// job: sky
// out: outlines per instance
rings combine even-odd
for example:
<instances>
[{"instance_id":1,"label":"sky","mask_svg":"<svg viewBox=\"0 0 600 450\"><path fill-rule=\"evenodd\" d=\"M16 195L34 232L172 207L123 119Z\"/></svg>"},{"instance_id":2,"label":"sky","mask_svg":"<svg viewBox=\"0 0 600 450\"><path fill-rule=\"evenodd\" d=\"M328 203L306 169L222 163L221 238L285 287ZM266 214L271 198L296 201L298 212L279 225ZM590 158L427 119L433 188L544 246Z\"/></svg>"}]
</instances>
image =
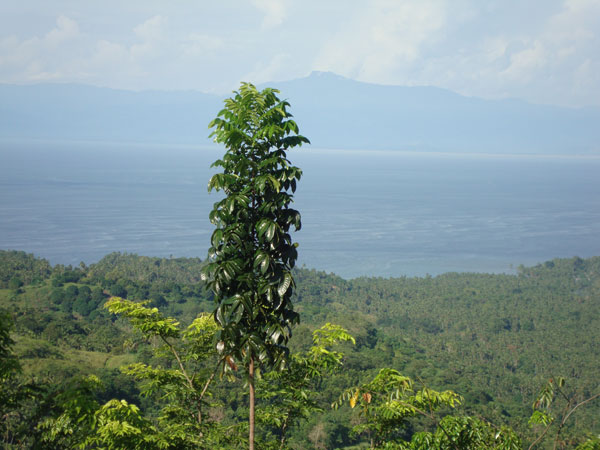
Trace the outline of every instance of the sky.
<instances>
[{"instance_id":1,"label":"sky","mask_svg":"<svg viewBox=\"0 0 600 450\"><path fill-rule=\"evenodd\" d=\"M536 103L575 107L600 105L600 0L223 0L219 1L191 0L5 0L0 3L0 83L74 82L121 89L197 90L210 93L225 94L236 88L241 80L260 83L301 78L315 71L326 71L364 82L405 86L426 85L446 88L465 95L487 98L520 98Z\"/></svg>"}]
</instances>

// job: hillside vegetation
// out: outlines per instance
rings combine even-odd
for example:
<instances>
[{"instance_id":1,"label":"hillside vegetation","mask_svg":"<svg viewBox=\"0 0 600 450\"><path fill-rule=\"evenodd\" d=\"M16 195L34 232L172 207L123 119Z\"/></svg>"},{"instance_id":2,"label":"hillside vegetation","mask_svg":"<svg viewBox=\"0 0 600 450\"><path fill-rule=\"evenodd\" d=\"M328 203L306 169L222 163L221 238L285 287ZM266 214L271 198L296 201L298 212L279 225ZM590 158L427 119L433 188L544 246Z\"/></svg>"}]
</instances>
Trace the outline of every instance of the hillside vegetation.
<instances>
[{"instance_id":1,"label":"hillside vegetation","mask_svg":"<svg viewBox=\"0 0 600 450\"><path fill-rule=\"evenodd\" d=\"M351 430L364 419L357 408L330 408L349 387L363 386L378 375L383 367L392 369L431 389L454 391L464 397L459 413L485 419L497 427L507 425L514 429L525 443L531 443L539 431L527 425L535 399L550 379L565 379L564 394L575 403L600 393L600 257L586 259L576 258L556 259L534 267L519 267L518 275L450 273L426 278L361 278L346 280L337 276L304 268L296 270L295 308L301 315L301 324L294 329L291 350L299 356L311 348L314 330L329 322L341 326L355 338L355 346L347 340L338 346L344 368L316 378L312 386L316 410L287 431L288 448L339 448L366 445L369 436ZM36 389L43 385L43 395L30 392L2 431L7 436L32 427L54 414L34 401L42 397L46 402L79 376L95 374L103 385L95 390L95 401L104 402L116 397L138 405L145 414L157 417L161 399L150 395L139 397L144 388L118 369L133 362L170 364L157 355L125 317L110 314L103 306L111 296L137 301L148 300L166 316L175 317L185 328L203 311L212 311L214 301L200 279L201 259L192 258L157 258L115 253L88 267L51 266L47 261L18 251L0 251L0 306L14 324L12 347L22 368L22 380L35 380ZM234 426L243 417L245 400L241 383L231 384L224 379L213 386L210 415L223 425ZM559 444L564 448L573 448L600 431L600 400L587 402L563 427ZM424 417L410 420L402 433L409 437L418 427L429 429L433 423ZM37 427L28 437L39 442L44 427ZM273 401L264 397L257 405L269 405ZM270 433L277 435L275 424Z\"/></svg>"}]
</instances>

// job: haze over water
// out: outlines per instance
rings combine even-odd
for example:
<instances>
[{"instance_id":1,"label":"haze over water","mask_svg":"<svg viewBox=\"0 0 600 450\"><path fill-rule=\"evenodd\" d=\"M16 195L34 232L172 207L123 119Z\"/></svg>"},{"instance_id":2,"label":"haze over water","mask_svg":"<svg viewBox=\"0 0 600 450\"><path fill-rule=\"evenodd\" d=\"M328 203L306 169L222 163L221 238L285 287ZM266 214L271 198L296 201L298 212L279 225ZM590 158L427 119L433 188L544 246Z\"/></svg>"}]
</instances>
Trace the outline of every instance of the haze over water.
<instances>
[{"instance_id":1,"label":"haze over water","mask_svg":"<svg viewBox=\"0 0 600 450\"><path fill-rule=\"evenodd\" d=\"M329 150L302 148L289 152L289 158L305 172L297 190L295 207L302 213L303 229L293 236L299 243L299 264L347 277L372 276L434 275L450 271L511 272L520 264L530 265L557 257L600 256L600 158L446 154ZM53 263L73 264L94 262L110 252L119 251L154 256L196 256L204 259L213 228L206 217L219 195L207 193L206 186L211 173L210 164L224 153L222 148L167 147L137 144L19 142L1 141L0 146L0 248L24 250L49 259Z\"/></svg>"}]
</instances>

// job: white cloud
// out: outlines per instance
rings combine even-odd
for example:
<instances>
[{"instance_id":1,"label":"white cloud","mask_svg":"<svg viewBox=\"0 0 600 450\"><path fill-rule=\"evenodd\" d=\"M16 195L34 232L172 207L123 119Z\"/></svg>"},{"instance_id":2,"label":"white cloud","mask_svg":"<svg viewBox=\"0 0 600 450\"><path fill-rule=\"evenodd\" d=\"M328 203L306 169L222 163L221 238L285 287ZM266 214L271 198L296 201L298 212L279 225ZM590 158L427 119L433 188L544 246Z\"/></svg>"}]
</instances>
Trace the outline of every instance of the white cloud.
<instances>
[{"instance_id":1,"label":"white cloud","mask_svg":"<svg viewBox=\"0 0 600 450\"><path fill-rule=\"evenodd\" d=\"M159 60L166 56L171 51L172 45L170 34L167 25L167 19L159 15L156 15L132 29L139 41L132 45L129 50L133 61L137 62Z\"/></svg>"},{"instance_id":2,"label":"white cloud","mask_svg":"<svg viewBox=\"0 0 600 450\"><path fill-rule=\"evenodd\" d=\"M276 27L283 23L287 16L289 4L289 0L252 0L252 4L259 10L264 13L264 17L261 26L264 29L268 29Z\"/></svg>"},{"instance_id":3,"label":"white cloud","mask_svg":"<svg viewBox=\"0 0 600 450\"><path fill-rule=\"evenodd\" d=\"M175 82L177 88L187 88L194 87L194 81L189 74L194 73L194 66L200 64L208 58L213 57L224 44L223 40L217 37L194 32L187 34L177 32L171 29L169 18L156 15L131 28L133 41L127 45L120 42L114 42L103 39L96 42L92 57L82 62L86 68L86 73L93 74L89 81L99 84L104 84L127 89L141 89L172 88Z\"/></svg>"},{"instance_id":4,"label":"white cloud","mask_svg":"<svg viewBox=\"0 0 600 450\"><path fill-rule=\"evenodd\" d=\"M496 81L503 85L506 91L513 92L515 96L526 94L532 101L577 105L590 103L600 104L600 77L589 70L600 65L600 54L597 50L600 46L600 0L566 0L561 10L548 18L537 34L520 39L523 49L510 53L510 63L504 70L500 71Z\"/></svg>"},{"instance_id":5,"label":"white cloud","mask_svg":"<svg viewBox=\"0 0 600 450\"><path fill-rule=\"evenodd\" d=\"M495 17L510 16L507 11L511 6L500 3L489 9L470 2L453 3L452 10L440 2L402 3L384 9L381 2L372 3L377 6L370 14L365 14L363 23L354 23L355 36L345 29L329 44L325 45L315 65L325 70L337 71L347 76L373 82L415 85L436 85L466 94L491 98L506 97L520 97L536 102L569 105L600 104L600 72L592 70L600 65L600 0L561 0L562 4L545 10L544 5L528 5L537 12L535 22L523 20L518 25L511 21L489 22ZM381 37L372 30L381 30ZM407 18L408 23L403 23L401 18Z\"/></svg>"},{"instance_id":6,"label":"white cloud","mask_svg":"<svg viewBox=\"0 0 600 450\"><path fill-rule=\"evenodd\" d=\"M201 57L208 54L213 55L225 46L225 40L219 37L198 33L190 33L181 44L182 52L185 57Z\"/></svg>"},{"instance_id":7,"label":"white cloud","mask_svg":"<svg viewBox=\"0 0 600 450\"><path fill-rule=\"evenodd\" d=\"M76 54L77 41L81 37L77 22L61 14L56 20L56 26L41 37L36 36L21 40L14 36L8 36L0 39L0 80L11 82L61 80L64 76L64 71L61 66L65 61L65 52Z\"/></svg>"},{"instance_id":8,"label":"white cloud","mask_svg":"<svg viewBox=\"0 0 600 450\"><path fill-rule=\"evenodd\" d=\"M167 23L167 19L159 15L156 15L151 18L133 28L133 32L143 41L157 41L163 38L166 30Z\"/></svg>"},{"instance_id":9,"label":"white cloud","mask_svg":"<svg viewBox=\"0 0 600 450\"><path fill-rule=\"evenodd\" d=\"M253 83L254 84L258 84L270 81L278 81L288 79L293 77L289 70L293 63L293 58L288 54L282 53L276 55L270 59L267 63L259 62L254 65L253 69L241 77L241 80Z\"/></svg>"},{"instance_id":10,"label":"white cloud","mask_svg":"<svg viewBox=\"0 0 600 450\"><path fill-rule=\"evenodd\" d=\"M79 26L75 21L63 15L62 15L57 18L56 24L58 26L47 33L43 40L48 46L57 46L66 41L75 38L79 36Z\"/></svg>"},{"instance_id":11,"label":"white cloud","mask_svg":"<svg viewBox=\"0 0 600 450\"><path fill-rule=\"evenodd\" d=\"M534 0L523 2L456 0L306 0L299 2L284 0L180 3L105 0L109 3L32 0L28 7L0 2L0 81L21 83L45 79L80 82L122 88L145 89L194 89L226 93L242 79L258 82L297 78L315 70L332 71L351 78L374 83L440 86L466 94L487 97L520 97L538 102L574 105L600 104L600 0Z\"/></svg>"},{"instance_id":12,"label":"white cloud","mask_svg":"<svg viewBox=\"0 0 600 450\"><path fill-rule=\"evenodd\" d=\"M534 79L537 72L544 69L548 63L548 53L543 43L537 40L525 49L510 56L510 65L499 74L501 78L505 78L510 82L516 82L522 84L530 83Z\"/></svg>"},{"instance_id":13,"label":"white cloud","mask_svg":"<svg viewBox=\"0 0 600 450\"><path fill-rule=\"evenodd\" d=\"M402 81L402 75L421 55L424 46L436 41L445 23L446 9L442 1L434 0L424 0L420 2L381 0L373 0L364 4L348 22L338 24L338 30L329 42L325 44L315 61L315 67L320 70L332 71L351 77L372 82L391 83Z\"/></svg>"}]
</instances>

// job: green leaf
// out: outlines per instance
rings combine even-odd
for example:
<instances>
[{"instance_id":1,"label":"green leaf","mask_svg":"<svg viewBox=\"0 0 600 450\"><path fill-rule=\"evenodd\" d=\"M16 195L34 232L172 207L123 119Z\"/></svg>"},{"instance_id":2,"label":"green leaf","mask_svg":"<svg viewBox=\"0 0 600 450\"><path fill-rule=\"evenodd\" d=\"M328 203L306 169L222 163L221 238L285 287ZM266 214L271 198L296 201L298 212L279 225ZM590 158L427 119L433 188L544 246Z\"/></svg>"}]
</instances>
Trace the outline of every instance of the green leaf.
<instances>
[{"instance_id":1,"label":"green leaf","mask_svg":"<svg viewBox=\"0 0 600 450\"><path fill-rule=\"evenodd\" d=\"M216 248L217 247L222 243L223 239L223 230L221 229L216 229L213 233L211 238L211 242L212 246Z\"/></svg>"},{"instance_id":2,"label":"green leaf","mask_svg":"<svg viewBox=\"0 0 600 450\"><path fill-rule=\"evenodd\" d=\"M267 219L263 219L258 222L258 223L256 227L256 231L257 231L259 236L265 235L264 234L272 222L271 220Z\"/></svg>"},{"instance_id":3,"label":"green leaf","mask_svg":"<svg viewBox=\"0 0 600 450\"><path fill-rule=\"evenodd\" d=\"M279 286L277 291L280 297L284 296L284 295L288 290L292 282L292 277L290 273L289 272L285 272L283 279Z\"/></svg>"},{"instance_id":4,"label":"green leaf","mask_svg":"<svg viewBox=\"0 0 600 450\"><path fill-rule=\"evenodd\" d=\"M275 234L277 227L276 223L272 222L270 222L264 234L265 240L268 242L272 242L275 235Z\"/></svg>"},{"instance_id":5,"label":"green leaf","mask_svg":"<svg viewBox=\"0 0 600 450\"><path fill-rule=\"evenodd\" d=\"M297 251L288 232L291 226L300 227L300 213L289 208L293 199L290 191L296 189L301 170L291 165L285 151L308 140L298 134L298 128L287 109L290 104L277 98L277 90L267 88L260 91L251 83L242 83L232 97L225 100L223 108L210 124L211 136L226 147L225 155L212 165L223 170L212 176L208 188L225 192L225 198L215 203L208 217L216 228L211 237L208 268L202 272L208 287L213 291L216 304L214 315L217 322L224 327L219 333L219 339L235 361L248 361L252 354L262 363L283 368L288 352L285 346L293 324L298 323L298 314L293 311L290 297L294 284L289 268L293 267L297 258Z\"/></svg>"},{"instance_id":6,"label":"green leaf","mask_svg":"<svg viewBox=\"0 0 600 450\"><path fill-rule=\"evenodd\" d=\"M268 268L270 260L270 259L269 255L265 252L259 251L259 253L258 251L254 260L254 267L256 268L260 268L261 273L264 274Z\"/></svg>"},{"instance_id":7,"label":"green leaf","mask_svg":"<svg viewBox=\"0 0 600 450\"><path fill-rule=\"evenodd\" d=\"M537 424L541 424L546 426L553 422L554 419L549 415L544 412L537 410L535 410L532 414L529 420L529 424L532 425Z\"/></svg>"}]
</instances>

